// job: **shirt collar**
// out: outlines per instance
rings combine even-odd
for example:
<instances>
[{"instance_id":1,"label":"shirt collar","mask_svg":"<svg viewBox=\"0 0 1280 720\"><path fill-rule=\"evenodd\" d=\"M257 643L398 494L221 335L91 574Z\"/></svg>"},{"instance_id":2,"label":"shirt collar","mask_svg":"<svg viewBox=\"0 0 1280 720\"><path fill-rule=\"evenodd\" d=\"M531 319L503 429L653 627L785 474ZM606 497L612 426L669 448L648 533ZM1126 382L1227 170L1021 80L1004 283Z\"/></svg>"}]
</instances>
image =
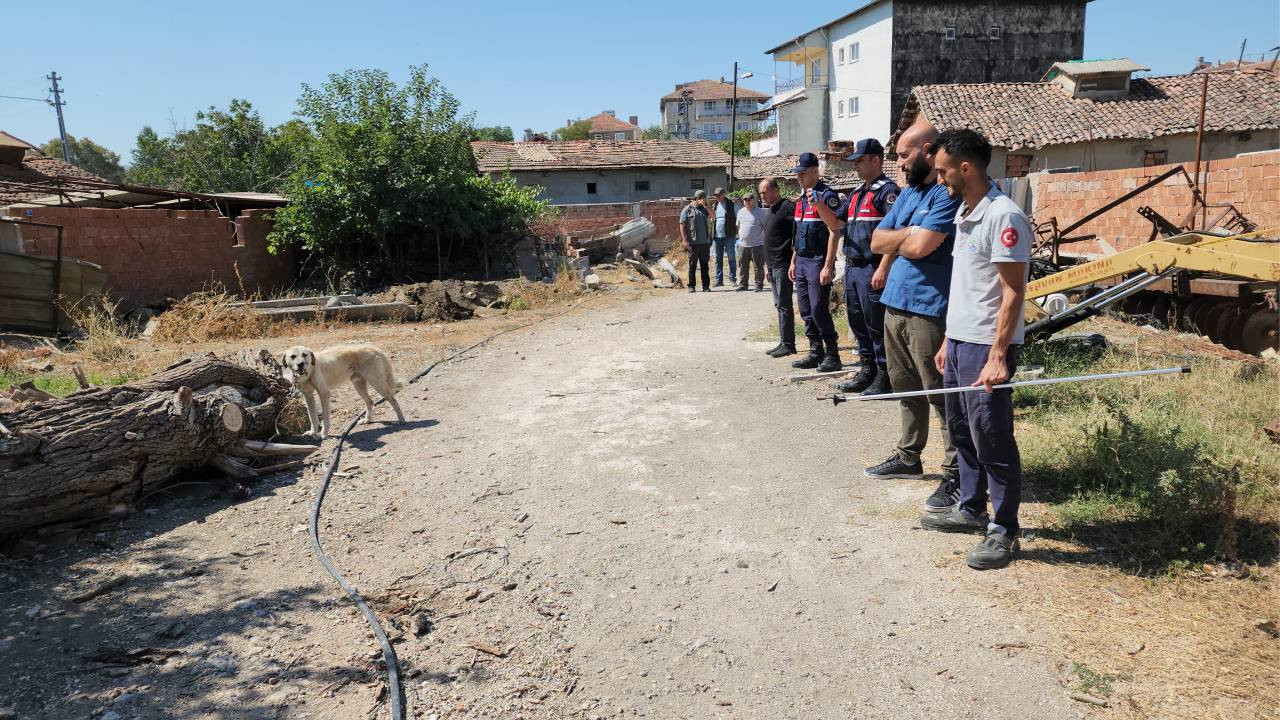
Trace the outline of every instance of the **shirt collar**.
<instances>
[{"instance_id":1,"label":"shirt collar","mask_svg":"<svg viewBox=\"0 0 1280 720\"><path fill-rule=\"evenodd\" d=\"M996 198L1002 193L992 184L988 189L987 193L979 203L974 207L972 211L966 213L967 209L962 202L957 215L957 221L968 222L976 222L982 219L986 210L995 198Z\"/></svg>"}]
</instances>

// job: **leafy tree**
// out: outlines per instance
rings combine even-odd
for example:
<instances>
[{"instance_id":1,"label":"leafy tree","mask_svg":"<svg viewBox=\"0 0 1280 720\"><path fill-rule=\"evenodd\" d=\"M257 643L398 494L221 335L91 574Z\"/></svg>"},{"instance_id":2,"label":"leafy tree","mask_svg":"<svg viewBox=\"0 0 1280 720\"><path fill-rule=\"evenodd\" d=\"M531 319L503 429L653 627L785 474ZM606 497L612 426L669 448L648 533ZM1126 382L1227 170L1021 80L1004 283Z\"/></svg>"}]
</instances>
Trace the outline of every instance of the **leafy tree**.
<instances>
[{"instance_id":1,"label":"leafy tree","mask_svg":"<svg viewBox=\"0 0 1280 720\"><path fill-rule=\"evenodd\" d=\"M112 182L122 182L124 175L124 170L120 163L121 158L117 153L97 144L88 138L78 138L68 134L68 147L72 164L81 169ZM63 156L62 143L57 137L40 146L40 151L48 156L58 158Z\"/></svg>"},{"instance_id":2,"label":"leafy tree","mask_svg":"<svg viewBox=\"0 0 1280 720\"><path fill-rule=\"evenodd\" d=\"M472 129L471 140L476 141L487 141L510 142L514 140L514 136L511 127L507 126L485 126Z\"/></svg>"},{"instance_id":3,"label":"leafy tree","mask_svg":"<svg viewBox=\"0 0 1280 720\"><path fill-rule=\"evenodd\" d=\"M669 140L673 138L672 134L668 129L661 125L656 124L644 128L642 136L644 140Z\"/></svg>"},{"instance_id":4,"label":"leafy tree","mask_svg":"<svg viewBox=\"0 0 1280 720\"><path fill-rule=\"evenodd\" d=\"M737 157L750 157L750 143L754 140L760 139L761 136L759 132L748 130L737 131L734 137L732 152L730 148L730 141L721 141L716 143L720 149Z\"/></svg>"},{"instance_id":5,"label":"leafy tree","mask_svg":"<svg viewBox=\"0 0 1280 720\"><path fill-rule=\"evenodd\" d=\"M277 211L270 241L274 250L291 245L312 252L327 269L331 286L362 287L386 280L404 280L430 270L440 275L451 260L469 261L488 272L492 261L528 232L528 223L546 208L537 198L542 188L518 186L510 177L496 180L478 176L469 143L474 127L470 116L459 117L459 102L422 66L416 66L403 86L398 86L381 70L352 70L333 75L318 89L304 84L297 115L310 131L310 144L284 185L290 205Z\"/></svg>"},{"instance_id":6,"label":"leafy tree","mask_svg":"<svg viewBox=\"0 0 1280 720\"><path fill-rule=\"evenodd\" d=\"M196 114L194 128L176 131L170 138L161 138L149 127L144 127L138 136L128 177L134 183L198 192L277 191L310 142L309 131L304 123L291 121L274 128L267 128L258 113L247 100L233 99L226 110L211 107Z\"/></svg>"},{"instance_id":7,"label":"leafy tree","mask_svg":"<svg viewBox=\"0 0 1280 720\"><path fill-rule=\"evenodd\" d=\"M567 141L574 140L589 140L591 124L590 120L583 119L573 122L566 126L555 131L554 135L557 140Z\"/></svg>"}]
</instances>

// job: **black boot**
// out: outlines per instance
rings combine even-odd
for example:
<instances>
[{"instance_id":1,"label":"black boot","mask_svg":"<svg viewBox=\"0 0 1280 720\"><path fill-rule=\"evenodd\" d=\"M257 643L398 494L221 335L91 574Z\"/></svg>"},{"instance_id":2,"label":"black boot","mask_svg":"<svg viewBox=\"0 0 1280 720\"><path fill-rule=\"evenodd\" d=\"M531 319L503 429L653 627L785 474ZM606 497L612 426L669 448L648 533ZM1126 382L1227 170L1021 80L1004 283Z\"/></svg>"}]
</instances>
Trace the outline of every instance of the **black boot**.
<instances>
[{"instance_id":1,"label":"black boot","mask_svg":"<svg viewBox=\"0 0 1280 720\"><path fill-rule=\"evenodd\" d=\"M880 366L873 381L860 394L863 396L868 396L886 394L892 392L889 377L885 367Z\"/></svg>"},{"instance_id":2,"label":"black boot","mask_svg":"<svg viewBox=\"0 0 1280 720\"><path fill-rule=\"evenodd\" d=\"M849 394L860 393L872 384L877 376L877 370L874 363L867 363L864 361L858 373L848 381L837 386L839 392Z\"/></svg>"},{"instance_id":3,"label":"black boot","mask_svg":"<svg viewBox=\"0 0 1280 720\"><path fill-rule=\"evenodd\" d=\"M788 345L784 343L780 343L778 347L768 353L771 356L775 358L779 358L798 353L794 345Z\"/></svg>"},{"instance_id":4,"label":"black boot","mask_svg":"<svg viewBox=\"0 0 1280 720\"><path fill-rule=\"evenodd\" d=\"M792 367L798 369L813 369L818 368L823 361L824 357L822 350L822 344L811 345L808 355L800 360L792 362Z\"/></svg>"},{"instance_id":5,"label":"black boot","mask_svg":"<svg viewBox=\"0 0 1280 720\"><path fill-rule=\"evenodd\" d=\"M834 372L842 369L842 363L839 355L837 341L825 341L826 350L822 361L818 367L819 372Z\"/></svg>"}]
</instances>

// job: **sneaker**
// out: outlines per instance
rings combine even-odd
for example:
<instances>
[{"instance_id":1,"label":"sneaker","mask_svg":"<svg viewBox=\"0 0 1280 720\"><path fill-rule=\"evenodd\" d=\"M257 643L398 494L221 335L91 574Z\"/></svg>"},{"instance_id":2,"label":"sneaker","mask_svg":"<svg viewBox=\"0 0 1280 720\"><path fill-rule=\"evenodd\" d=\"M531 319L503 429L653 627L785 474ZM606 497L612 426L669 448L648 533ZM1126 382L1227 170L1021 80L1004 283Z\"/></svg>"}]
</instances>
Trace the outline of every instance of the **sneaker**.
<instances>
[{"instance_id":1,"label":"sneaker","mask_svg":"<svg viewBox=\"0 0 1280 720\"><path fill-rule=\"evenodd\" d=\"M920 524L924 529L946 532L985 532L990 521L986 511L976 516L961 505L957 504L943 512L928 512L920 518Z\"/></svg>"},{"instance_id":2,"label":"sneaker","mask_svg":"<svg viewBox=\"0 0 1280 720\"><path fill-rule=\"evenodd\" d=\"M813 369L819 367L823 360L823 355L820 349L813 349L811 348L808 355L804 358L793 362L792 367L798 369Z\"/></svg>"},{"instance_id":3,"label":"sneaker","mask_svg":"<svg viewBox=\"0 0 1280 720\"><path fill-rule=\"evenodd\" d=\"M768 353L773 357L778 358L796 354L798 350L792 345L788 345L780 344L779 347Z\"/></svg>"},{"instance_id":4,"label":"sneaker","mask_svg":"<svg viewBox=\"0 0 1280 720\"><path fill-rule=\"evenodd\" d=\"M755 288L755 292L763 292L764 289L762 285L757 285Z\"/></svg>"},{"instance_id":5,"label":"sneaker","mask_svg":"<svg viewBox=\"0 0 1280 720\"><path fill-rule=\"evenodd\" d=\"M862 396L869 396L885 394L892 392L887 371L878 371L875 377L869 385L859 394Z\"/></svg>"},{"instance_id":6,"label":"sneaker","mask_svg":"<svg viewBox=\"0 0 1280 720\"><path fill-rule=\"evenodd\" d=\"M695 293L697 292L696 287L689 287L688 290L689 293Z\"/></svg>"},{"instance_id":7,"label":"sneaker","mask_svg":"<svg viewBox=\"0 0 1280 720\"><path fill-rule=\"evenodd\" d=\"M781 342L769 350L765 351L765 354L771 356L783 349L786 346Z\"/></svg>"},{"instance_id":8,"label":"sneaker","mask_svg":"<svg viewBox=\"0 0 1280 720\"><path fill-rule=\"evenodd\" d=\"M717 281L714 285L714 287L723 287L724 283L721 281Z\"/></svg>"},{"instance_id":9,"label":"sneaker","mask_svg":"<svg viewBox=\"0 0 1280 720\"><path fill-rule=\"evenodd\" d=\"M920 463L909 464L901 460L897 452L881 463L864 469L864 477L879 479L921 479L924 474Z\"/></svg>"},{"instance_id":10,"label":"sneaker","mask_svg":"<svg viewBox=\"0 0 1280 720\"><path fill-rule=\"evenodd\" d=\"M933 494L924 501L924 509L929 512L945 512L958 504L960 496L960 487L958 475L947 473Z\"/></svg>"},{"instance_id":11,"label":"sneaker","mask_svg":"<svg viewBox=\"0 0 1280 720\"><path fill-rule=\"evenodd\" d=\"M739 285L735 287L735 292L740 292L749 290L748 289L748 287L744 285Z\"/></svg>"},{"instance_id":12,"label":"sneaker","mask_svg":"<svg viewBox=\"0 0 1280 720\"><path fill-rule=\"evenodd\" d=\"M999 525L988 530L985 536L966 556L966 563L972 568L982 570L1003 568L1008 565L1019 548L1019 542L1016 536L1007 535Z\"/></svg>"},{"instance_id":13,"label":"sneaker","mask_svg":"<svg viewBox=\"0 0 1280 720\"><path fill-rule=\"evenodd\" d=\"M849 394L859 393L866 389L872 382L875 378L877 373L874 363L869 364L864 360L858 373L848 381L837 386L838 391L842 393Z\"/></svg>"},{"instance_id":14,"label":"sneaker","mask_svg":"<svg viewBox=\"0 0 1280 720\"><path fill-rule=\"evenodd\" d=\"M709 286L704 285L702 289L703 292L711 292L711 287Z\"/></svg>"}]
</instances>

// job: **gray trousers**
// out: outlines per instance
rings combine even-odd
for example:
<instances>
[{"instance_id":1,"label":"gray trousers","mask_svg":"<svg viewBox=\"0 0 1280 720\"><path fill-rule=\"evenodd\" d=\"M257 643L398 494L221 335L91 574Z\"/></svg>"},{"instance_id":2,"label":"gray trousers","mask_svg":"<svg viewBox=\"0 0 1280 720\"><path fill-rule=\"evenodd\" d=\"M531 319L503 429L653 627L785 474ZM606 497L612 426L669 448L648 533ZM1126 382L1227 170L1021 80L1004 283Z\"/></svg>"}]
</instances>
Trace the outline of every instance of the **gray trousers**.
<instances>
[{"instance_id":1,"label":"gray trousers","mask_svg":"<svg viewBox=\"0 0 1280 720\"><path fill-rule=\"evenodd\" d=\"M754 263L755 272L755 284L757 288L763 287L765 270L765 250L763 246L739 246L738 268L740 272L740 280L739 287L748 288L748 276Z\"/></svg>"},{"instance_id":2,"label":"gray trousers","mask_svg":"<svg viewBox=\"0 0 1280 720\"><path fill-rule=\"evenodd\" d=\"M945 320L886 307L884 322L884 343L890 382L894 392L901 392L943 388L943 377L935 365L934 358L945 337ZM944 457L942 465L944 472L956 472L958 466L956 452L946 421L944 395L901 399L901 435L897 450L899 457L906 463L917 463L927 443L929 432L929 409L931 405L941 424L944 446Z\"/></svg>"}]
</instances>

